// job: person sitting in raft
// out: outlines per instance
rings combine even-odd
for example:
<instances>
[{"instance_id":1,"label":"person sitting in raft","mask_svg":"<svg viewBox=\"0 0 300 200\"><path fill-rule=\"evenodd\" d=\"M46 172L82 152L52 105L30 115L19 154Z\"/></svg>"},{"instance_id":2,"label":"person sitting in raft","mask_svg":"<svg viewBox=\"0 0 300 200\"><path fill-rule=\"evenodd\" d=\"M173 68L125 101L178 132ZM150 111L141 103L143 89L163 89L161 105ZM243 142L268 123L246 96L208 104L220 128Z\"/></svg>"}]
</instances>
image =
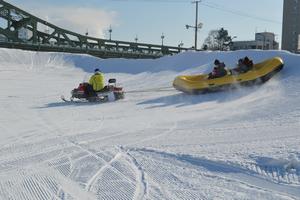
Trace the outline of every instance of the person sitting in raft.
<instances>
[{"instance_id":1,"label":"person sitting in raft","mask_svg":"<svg viewBox=\"0 0 300 200\"><path fill-rule=\"evenodd\" d=\"M251 60L246 56L245 58L241 59L239 59L237 66L237 67L231 70L230 71L232 75L235 75L245 73L252 69L253 67L253 61Z\"/></svg>"},{"instance_id":2,"label":"person sitting in raft","mask_svg":"<svg viewBox=\"0 0 300 200\"><path fill-rule=\"evenodd\" d=\"M246 65L247 69L247 71L251 70L253 68L253 64L254 65L252 60L251 60L246 56L244 59L244 63L243 61L244 65Z\"/></svg>"},{"instance_id":3,"label":"person sitting in raft","mask_svg":"<svg viewBox=\"0 0 300 200\"><path fill-rule=\"evenodd\" d=\"M216 59L214 62L215 66L212 72L210 74L209 72L208 79L210 79L219 78L224 76L227 75L227 72L225 68L225 65L222 61L222 63L218 60Z\"/></svg>"}]
</instances>

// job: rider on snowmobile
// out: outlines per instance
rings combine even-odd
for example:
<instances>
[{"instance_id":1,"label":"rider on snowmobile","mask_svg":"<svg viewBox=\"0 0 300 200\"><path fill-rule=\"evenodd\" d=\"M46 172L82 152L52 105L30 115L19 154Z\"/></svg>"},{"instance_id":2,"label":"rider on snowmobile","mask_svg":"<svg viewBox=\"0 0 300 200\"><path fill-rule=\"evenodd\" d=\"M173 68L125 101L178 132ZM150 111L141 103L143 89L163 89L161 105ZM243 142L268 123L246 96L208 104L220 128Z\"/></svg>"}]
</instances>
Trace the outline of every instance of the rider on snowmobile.
<instances>
[{"instance_id":1,"label":"rider on snowmobile","mask_svg":"<svg viewBox=\"0 0 300 200\"><path fill-rule=\"evenodd\" d=\"M105 87L104 80L104 76L102 72L98 69L98 68L93 71L96 72L92 75L89 81L89 84L92 85L94 91L96 92L100 91Z\"/></svg>"},{"instance_id":2,"label":"rider on snowmobile","mask_svg":"<svg viewBox=\"0 0 300 200\"><path fill-rule=\"evenodd\" d=\"M104 77L104 76L98 68L94 70L94 74L90 77L89 83L90 84L86 85L85 93L87 97L91 97L96 96L96 92L98 92L104 89L105 88Z\"/></svg>"}]
</instances>

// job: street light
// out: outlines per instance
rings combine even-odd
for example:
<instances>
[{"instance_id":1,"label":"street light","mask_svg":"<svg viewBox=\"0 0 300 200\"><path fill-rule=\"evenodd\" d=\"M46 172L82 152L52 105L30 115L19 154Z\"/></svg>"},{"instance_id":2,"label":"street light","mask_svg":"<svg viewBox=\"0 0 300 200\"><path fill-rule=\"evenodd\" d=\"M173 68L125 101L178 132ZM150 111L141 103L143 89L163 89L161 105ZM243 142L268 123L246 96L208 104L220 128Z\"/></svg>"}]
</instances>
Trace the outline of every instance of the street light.
<instances>
[{"instance_id":1,"label":"street light","mask_svg":"<svg viewBox=\"0 0 300 200\"><path fill-rule=\"evenodd\" d=\"M198 31L198 30L202 28L203 26L203 22L202 24L201 22L196 25L198 26L186 25L185 24L186 28L187 29L191 28L195 29L195 50L197 50L197 42L198 44L197 40L198 36L197 37Z\"/></svg>"},{"instance_id":2,"label":"street light","mask_svg":"<svg viewBox=\"0 0 300 200\"><path fill-rule=\"evenodd\" d=\"M112 29L111 25L108 31L109 31L109 40L111 40Z\"/></svg>"},{"instance_id":3,"label":"street light","mask_svg":"<svg viewBox=\"0 0 300 200\"><path fill-rule=\"evenodd\" d=\"M164 34L165 33L162 33L161 38L162 42L162 46L163 46L163 42L165 37Z\"/></svg>"},{"instance_id":4,"label":"street light","mask_svg":"<svg viewBox=\"0 0 300 200\"><path fill-rule=\"evenodd\" d=\"M180 48L185 44L181 41L179 44L178 44L179 49Z\"/></svg>"}]
</instances>

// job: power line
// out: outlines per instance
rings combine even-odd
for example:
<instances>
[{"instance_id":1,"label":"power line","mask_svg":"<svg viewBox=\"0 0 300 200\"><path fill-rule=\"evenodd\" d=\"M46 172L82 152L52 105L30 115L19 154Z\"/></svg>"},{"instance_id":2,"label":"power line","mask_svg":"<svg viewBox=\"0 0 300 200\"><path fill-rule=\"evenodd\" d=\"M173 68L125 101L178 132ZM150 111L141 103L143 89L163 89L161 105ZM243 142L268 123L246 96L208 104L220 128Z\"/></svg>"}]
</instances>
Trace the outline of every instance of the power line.
<instances>
[{"instance_id":1,"label":"power line","mask_svg":"<svg viewBox=\"0 0 300 200\"><path fill-rule=\"evenodd\" d=\"M187 1L185 0L181 1L183 0L109 0L112 1L124 2L138 2L145 3L143 2L152 3L187 3Z\"/></svg>"},{"instance_id":2,"label":"power line","mask_svg":"<svg viewBox=\"0 0 300 200\"><path fill-rule=\"evenodd\" d=\"M219 10L233 14L245 17L254 19L262 21L264 21L277 24L282 24L282 22L277 21L256 16L243 12L231 9L226 8L223 6L217 4L207 3L202 2L202 3L199 4L210 8Z\"/></svg>"},{"instance_id":3,"label":"power line","mask_svg":"<svg viewBox=\"0 0 300 200\"><path fill-rule=\"evenodd\" d=\"M218 10L236 15L248 18L251 18L256 20L268 22L276 24L282 24L282 22L257 16L252 15L248 13L243 12L225 7L225 6L213 3L208 3L202 2L199 4L209 8ZM144 2L151 3L187 3L187 0L111 0L109 1L127 2L135 2L146 3Z\"/></svg>"}]
</instances>

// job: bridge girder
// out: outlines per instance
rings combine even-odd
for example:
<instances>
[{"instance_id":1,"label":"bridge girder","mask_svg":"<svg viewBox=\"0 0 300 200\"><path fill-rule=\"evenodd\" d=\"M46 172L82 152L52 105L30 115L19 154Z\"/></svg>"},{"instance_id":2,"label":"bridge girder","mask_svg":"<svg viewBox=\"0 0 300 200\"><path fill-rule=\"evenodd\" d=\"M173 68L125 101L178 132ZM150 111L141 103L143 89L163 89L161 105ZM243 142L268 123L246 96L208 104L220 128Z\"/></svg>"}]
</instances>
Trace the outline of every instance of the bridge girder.
<instances>
[{"instance_id":1,"label":"bridge girder","mask_svg":"<svg viewBox=\"0 0 300 200\"><path fill-rule=\"evenodd\" d=\"M176 54L182 51L186 51L186 48L140 43L112 40L101 39L83 35L58 27L27 12L17 7L2 0L0 0L0 47L38 51L59 52L79 53L88 54L103 58L116 58L120 57L129 58L157 58L166 55ZM21 33L26 33L23 37Z\"/></svg>"}]
</instances>

